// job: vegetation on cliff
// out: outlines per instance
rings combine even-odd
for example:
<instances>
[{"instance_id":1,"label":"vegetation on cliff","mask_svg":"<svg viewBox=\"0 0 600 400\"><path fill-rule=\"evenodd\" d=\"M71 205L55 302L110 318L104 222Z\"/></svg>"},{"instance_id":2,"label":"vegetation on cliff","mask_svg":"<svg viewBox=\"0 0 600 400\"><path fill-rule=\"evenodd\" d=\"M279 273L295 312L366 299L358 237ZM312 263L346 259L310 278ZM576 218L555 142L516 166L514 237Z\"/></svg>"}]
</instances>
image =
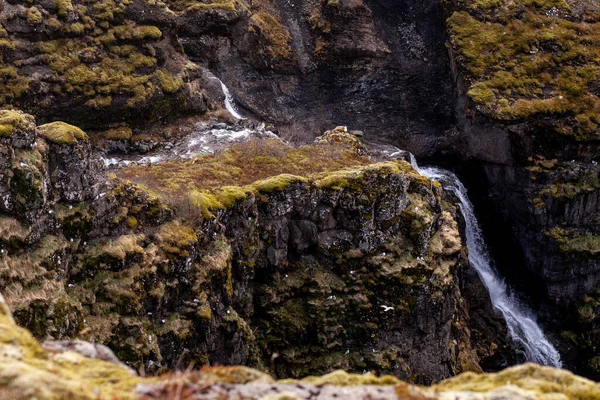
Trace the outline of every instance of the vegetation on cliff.
<instances>
[{"instance_id":1,"label":"vegetation on cliff","mask_svg":"<svg viewBox=\"0 0 600 400\"><path fill-rule=\"evenodd\" d=\"M467 373L441 383L431 388L416 387L402 382L391 376L376 377L370 374L354 375L339 371L320 377L311 377L297 381L275 381L266 374L244 367L205 367L196 372L176 373L157 378L142 378L120 364L90 357L90 354L77 353L77 346L69 347L68 342L64 348L51 350L48 346L43 347L24 329L16 326L6 303L0 294L0 395L4 398L22 400L34 398L42 400L61 399L173 399L193 399L201 392L203 397L224 399L235 398L243 393L246 399L304 399L325 391L334 397L341 396L359 399L367 399L374 395L387 399L404 399L461 398L465 396L473 400L499 396L515 399L539 399L567 397L574 400L591 400L600 398L600 387L596 384L565 371L528 364L503 371L499 373L479 375Z\"/></svg>"},{"instance_id":2,"label":"vegetation on cliff","mask_svg":"<svg viewBox=\"0 0 600 400\"><path fill-rule=\"evenodd\" d=\"M372 163L359 140L339 129L326 133L316 144L293 149L276 140L246 143L216 154L187 161L125 168L107 179L89 151L91 145L82 130L59 122L36 127L29 115L6 111L6 125L33 128L1 142L8 160L0 165L11 180L5 182L8 208L0 232L0 288L14 304L16 320L39 337L82 338L109 345L122 360L153 373L186 363L247 363L283 376L299 376L344 367L356 371L373 368L428 383L451 375L451 369L437 359L445 359L454 371L478 370L478 356L471 342L456 276L465 263L454 208L442 200L440 186L422 177L405 161ZM438 310L429 335L415 336L414 324L427 308ZM384 333L400 326L406 330L391 344ZM419 350L402 350L410 339L419 343ZM353 318L369 321L356 325ZM274 351L281 355L271 363ZM316 323L318 335L310 334ZM481 354L493 352L492 345Z\"/></svg>"},{"instance_id":3,"label":"vegetation on cliff","mask_svg":"<svg viewBox=\"0 0 600 400\"><path fill-rule=\"evenodd\" d=\"M558 131L582 140L597 138L599 132L600 99L597 85L600 69L600 12L594 11L591 1L566 2L562 0L536 1L505 1L447 0L445 4L450 14L447 22L453 49L459 64L463 67L468 85L468 95L481 111L490 116L507 121L520 120L533 116L552 116L561 118L553 122Z\"/></svg>"},{"instance_id":4,"label":"vegetation on cliff","mask_svg":"<svg viewBox=\"0 0 600 400\"><path fill-rule=\"evenodd\" d=\"M209 210L227 208L254 191L266 193L283 189L293 182L305 181L305 177L328 171L340 170L347 167L368 165L372 162L366 157L358 155L353 144L345 144L326 143L293 148L275 139L271 139L236 145L227 149L221 154L204 156L183 162L163 162L155 165L130 167L117 171L119 179L130 181L144 188L154 195L177 207L198 207L205 216Z\"/></svg>"},{"instance_id":5,"label":"vegetation on cliff","mask_svg":"<svg viewBox=\"0 0 600 400\"><path fill-rule=\"evenodd\" d=\"M182 77L185 73L184 56L175 51L176 43L169 42L158 26L145 24L145 15L163 15L162 22L168 25L170 10L161 2L144 2L142 13L132 1L113 1L61 0L39 4L5 4L0 29L0 46L10 50L0 53L0 65L2 84L0 88L0 106L22 107L40 116L59 113L69 120L89 123L96 110L106 110L105 118L117 109L132 110L147 110L147 114L141 119L150 122L159 118L152 113L160 109L182 110L185 105L181 94L184 84ZM80 112L69 115L61 110L69 103ZM162 19L154 16L155 22Z\"/></svg>"}]
</instances>

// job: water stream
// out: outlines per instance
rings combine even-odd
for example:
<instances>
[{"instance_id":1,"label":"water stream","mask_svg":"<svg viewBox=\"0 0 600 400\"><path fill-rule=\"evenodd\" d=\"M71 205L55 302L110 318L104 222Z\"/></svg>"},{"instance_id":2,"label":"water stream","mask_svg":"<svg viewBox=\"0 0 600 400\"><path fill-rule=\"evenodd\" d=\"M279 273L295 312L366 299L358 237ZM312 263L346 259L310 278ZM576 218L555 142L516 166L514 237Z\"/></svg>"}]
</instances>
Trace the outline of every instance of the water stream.
<instances>
[{"instance_id":1,"label":"water stream","mask_svg":"<svg viewBox=\"0 0 600 400\"><path fill-rule=\"evenodd\" d=\"M225 107L228 112L235 118L239 120L244 119L244 118L239 112L235 103L233 96L225 84L217 77L213 77L213 79L217 79L221 86L223 93L225 97Z\"/></svg>"},{"instance_id":2,"label":"water stream","mask_svg":"<svg viewBox=\"0 0 600 400\"><path fill-rule=\"evenodd\" d=\"M495 269L484 239L482 232L474 212L474 208L467 195L467 190L455 174L449 171L435 167L419 167L412 157L412 164L420 174L443 184L445 189L450 191L456 195L460 202L460 208L466 223L467 246L469 251L469 261L476 270L490 294L491 301L495 309L501 312L506 321L509 335L518 348L522 350L527 361L560 368L562 364L559 353L546 337L531 312L509 294L508 288Z\"/></svg>"}]
</instances>

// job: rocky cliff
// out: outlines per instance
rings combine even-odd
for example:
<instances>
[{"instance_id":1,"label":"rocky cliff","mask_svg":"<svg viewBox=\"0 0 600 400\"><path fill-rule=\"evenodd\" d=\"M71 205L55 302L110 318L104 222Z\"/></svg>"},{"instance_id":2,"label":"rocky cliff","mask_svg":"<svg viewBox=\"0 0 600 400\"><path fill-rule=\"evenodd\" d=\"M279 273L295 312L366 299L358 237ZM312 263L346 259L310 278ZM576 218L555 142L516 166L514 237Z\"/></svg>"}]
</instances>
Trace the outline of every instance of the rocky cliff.
<instances>
[{"instance_id":1,"label":"rocky cliff","mask_svg":"<svg viewBox=\"0 0 600 400\"><path fill-rule=\"evenodd\" d=\"M564 340L563 351L568 355L567 362L582 373L598 378L598 311L597 292L600 279L597 251L598 141L597 109L599 102L597 86L599 66L596 55L599 50L597 39L598 11L596 3L590 1L497 3L448 1L444 3L451 46L450 54L458 90L457 117L460 133L457 142L463 157L477 161L485 175L482 182L490 192L489 204L501 218L496 221L510 226L519 254L513 260L521 259L541 288L540 295L546 303L548 318ZM506 272L519 275L518 268Z\"/></svg>"},{"instance_id":2,"label":"rocky cliff","mask_svg":"<svg viewBox=\"0 0 600 400\"><path fill-rule=\"evenodd\" d=\"M281 377L298 377L343 368L353 371L378 370L421 382L432 382L468 370L480 371L479 359L510 359L510 351L502 334L490 335L481 327L471 332L469 310L458 281L467 266L456 208L445 199L440 185L418 175L406 161L371 162L360 141L340 130L329 132L314 145L292 148L274 139L235 146L221 154L185 161L128 167L108 177L91 151L87 135L77 127L57 122L36 127L33 117L16 111L6 111L2 120L8 134L3 138L3 221L0 286L14 309L15 319L38 337L57 339L81 338L110 346L123 361L150 372L196 364L254 365Z\"/></svg>"},{"instance_id":3,"label":"rocky cliff","mask_svg":"<svg viewBox=\"0 0 600 400\"><path fill-rule=\"evenodd\" d=\"M466 373L430 388L419 387L402 382L391 376L376 377L370 374L352 375L339 371L320 377L311 377L301 380L276 381L266 374L244 367L205 367L199 371L171 374L156 378L142 378L118 362L110 350L84 342L57 342L42 346L24 329L16 325L4 300L0 294L0 394L4 398L19 399L54 399L58 398L89 399L107 398L130 399L263 399L333 399L337 398L356 399L486 399L491 398L536 399L548 398L599 399L600 388L597 384L566 372L529 364L510 369L497 374L481 375Z\"/></svg>"},{"instance_id":4,"label":"rocky cliff","mask_svg":"<svg viewBox=\"0 0 600 400\"><path fill-rule=\"evenodd\" d=\"M16 319L39 337L83 337L112 345L122 359L152 371L194 360L229 363L248 362L282 376L320 372L337 365L356 370L376 368L423 381L436 380L477 364L496 367L510 361L499 321L484 320L491 310L480 284L466 266L458 241L461 220L439 189L415 176L404 163L376 164L352 151L319 146L292 150L275 142L240 147L200 160L131 167L106 176L92 151L100 139L108 139L108 151L144 151L191 130L189 119L167 126L162 123L181 116L231 119L218 109L224 95L212 72L227 82L244 113L274 123L279 132L294 142L308 142L333 124L350 124L369 140L391 143L437 161L468 160L483 177L472 186L482 186L494 223L491 230L504 232L497 244L511 254L506 273L519 279L521 269L530 271L525 291L535 287L545 323L553 330L571 369L598 378L600 320L598 198L598 5L592 0L505 1L317 0L287 1L155 0L52 0L19 2L0 0L0 106L0 138L2 267L0 285L14 305ZM56 119L83 127L88 134Z\"/></svg>"}]
</instances>

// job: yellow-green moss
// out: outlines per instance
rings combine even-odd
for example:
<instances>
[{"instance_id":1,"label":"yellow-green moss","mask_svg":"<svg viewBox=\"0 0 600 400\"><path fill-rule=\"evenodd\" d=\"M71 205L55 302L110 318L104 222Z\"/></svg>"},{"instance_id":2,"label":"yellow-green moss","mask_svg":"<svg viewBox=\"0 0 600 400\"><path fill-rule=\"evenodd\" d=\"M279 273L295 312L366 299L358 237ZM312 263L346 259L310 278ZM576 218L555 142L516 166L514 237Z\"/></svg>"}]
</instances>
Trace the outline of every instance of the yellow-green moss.
<instances>
[{"instance_id":1,"label":"yellow-green moss","mask_svg":"<svg viewBox=\"0 0 600 400\"><path fill-rule=\"evenodd\" d=\"M559 398L567 398L573 400L587 400L600 399L600 386L592 381L579 377L567 371L531 364L519 365L494 374L477 374L468 372L442 382L432 388L444 392L461 392L490 393L496 390L510 386L519 389L517 393L521 394L523 398L538 398L542 399Z\"/></svg>"},{"instance_id":2,"label":"yellow-green moss","mask_svg":"<svg viewBox=\"0 0 600 400\"><path fill-rule=\"evenodd\" d=\"M0 106L10 104L24 95L29 88L30 78L22 75L19 72L13 65L5 65L0 58ZM1 47L6 47L12 50L15 48L14 43L6 43L4 39L0 40L0 45L5 44Z\"/></svg>"},{"instance_id":3,"label":"yellow-green moss","mask_svg":"<svg viewBox=\"0 0 600 400\"><path fill-rule=\"evenodd\" d=\"M97 256L106 256L118 260L124 260L129 256L135 254L143 254L143 248L139 245L144 239L145 235L123 235L115 240L111 240L101 246L96 251Z\"/></svg>"},{"instance_id":4,"label":"yellow-green moss","mask_svg":"<svg viewBox=\"0 0 600 400\"><path fill-rule=\"evenodd\" d=\"M28 131L35 132L35 123L33 117L20 111L12 110L0 110L0 138L5 137L12 137L15 132L22 131Z\"/></svg>"},{"instance_id":5,"label":"yellow-green moss","mask_svg":"<svg viewBox=\"0 0 600 400\"><path fill-rule=\"evenodd\" d=\"M458 63L463 66L470 87L467 94L480 109L487 114L503 120L519 120L535 115L553 115L566 119L555 124L558 131L582 139L594 138L599 134L600 99L593 88L600 76L600 16L592 13L584 15L583 19L576 16L564 0L537 0L513 2L506 0L446 0L447 7L454 11L447 22L452 43Z\"/></svg>"},{"instance_id":6,"label":"yellow-green moss","mask_svg":"<svg viewBox=\"0 0 600 400\"><path fill-rule=\"evenodd\" d=\"M255 50L264 54L274 60L283 60L290 59L292 55L291 43L292 39L288 30L271 14L266 11L262 10L251 16L250 21L249 30L263 38L266 42L263 49Z\"/></svg>"},{"instance_id":7,"label":"yellow-green moss","mask_svg":"<svg viewBox=\"0 0 600 400\"><path fill-rule=\"evenodd\" d=\"M157 235L161 248L167 253L187 257L191 248L198 242L198 237L194 229L190 226L185 225L180 221L176 220L163 225Z\"/></svg>"},{"instance_id":8,"label":"yellow-green moss","mask_svg":"<svg viewBox=\"0 0 600 400\"><path fill-rule=\"evenodd\" d=\"M344 371L334 371L334 372L321 376L310 376L299 381L302 382L313 384L317 386L331 385L338 386L346 386L379 385L395 385L401 382L398 378L388 375L378 377L372 374L365 374L361 375L353 374L349 374ZM294 380L281 380L280 383L288 383L299 382Z\"/></svg>"},{"instance_id":9,"label":"yellow-green moss","mask_svg":"<svg viewBox=\"0 0 600 400\"><path fill-rule=\"evenodd\" d=\"M268 193L285 188L292 182L305 182L307 176L324 171L333 171L352 165L366 165L372 163L369 159L349 150L344 146L330 143L296 148L290 147L277 140L264 140L234 146L221 154L212 156L203 156L186 162L164 162L149 167L136 166L120 170L118 174L120 178L142 185L178 209L193 214L197 217L207 217L212 211L228 208L251 193Z\"/></svg>"},{"instance_id":10,"label":"yellow-green moss","mask_svg":"<svg viewBox=\"0 0 600 400\"><path fill-rule=\"evenodd\" d=\"M498 373L488 374L465 373L442 382L430 388L419 387L407 384L391 376L376 377L370 374L359 375L336 371L321 377L309 377L302 380L285 380L276 382L268 375L248 367L202 367L199 371L173 374L160 378L142 378L120 365L85 357L72 352L46 352L30 333L16 325L4 299L0 294L0 397L21 400L34 398L42 400L71 399L93 400L102 399L135 399L143 389L140 384L151 384L152 392L159 398L171 398L173 393L180 393L184 387L186 393L192 393L196 390L205 390L215 383L240 385L255 383L264 383L272 385L292 385L299 384L321 386L345 387L378 385L391 387L400 398L426 400L437 398L450 399L467 397L474 400L482 400L486 398L543 399L567 398L574 400L591 400L600 399L600 385L566 371L532 364L526 364L510 368ZM158 330L163 334L170 334L182 339L187 338L193 323L174 314ZM141 328L140 322L130 320L131 327ZM227 319L232 321L237 317L234 310Z\"/></svg>"},{"instance_id":11,"label":"yellow-green moss","mask_svg":"<svg viewBox=\"0 0 600 400\"><path fill-rule=\"evenodd\" d=\"M71 0L56 0L54 1L56 8L57 6L58 14L61 17L67 17L69 14L74 12L74 9Z\"/></svg>"},{"instance_id":12,"label":"yellow-green moss","mask_svg":"<svg viewBox=\"0 0 600 400\"><path fill-rule=\"evenodd\" d=\"M555 227L546 232L546 234L556 240L561 250L565 252L589 255L587 256L600 254L600 236L589 233L580 233L571 229L568 229L559 227Z\"/></svg>"},{"instance_id":13,"label":"yellow-green moss","mask_svg":"<svg viewBox=\"0 0 600 400\"><path fill-rule=\"evenodd\" d=\"M84 131L77 127L61 122L53 122L38 127L40 135L50 142L62 145L74 145L81 141L88 141L88 136Z\"/></svg>"},{"instance_id":14,"label":"yellow-green moss","mask_svg":"<svg viewBox=\"0 0 600 400\"><path fill-rule=\"evenodd\" d=\"M42 15L38 8L34 6L30 8L29 8L27 12L27 22L31 25L37 25L41 24L42 20Z\"/></svg>"},{"instance_id":15,"label":"yellow-green moss","mask_svg":"<svg viewBox=\"0 0 600 400\"><path fill-rule=\"evenodd\" d=\"M131 129L127 127L120 127L118 128L114 128L107 131L104 134L105 138L111 140L128 140L132 138L133 133Z\"/></svg>"},{"instance_id":16,"label":"yellow-green moss","mask_svg":"<svg viewBox=\"0 0 600 400\"><path fill-rule=\"evenodd\" d=\"M69 399L95 400L103 398L135 399L134 390L141 379L122 366L94 359L86 358L72 352L58 353L48 353L35 341L29 332L16 326L7 309L4 301L0 296L0 397L21 400L34 398L42 400Z\"/></svg>"},{"instance_id":17,"label":"yellow-green moss","mask_svg":"<svg viewBox=\"0 0 600 400\"><path fill-rule=\"evenodd\" d=\"M205 12L213 10L223 10L232 12L236 11L236 1L228 0L208 0L204 1L196 0L166 0L167 5L174 10L179 11L189 12L200 11Z\"/></svg>"}]
</instances>

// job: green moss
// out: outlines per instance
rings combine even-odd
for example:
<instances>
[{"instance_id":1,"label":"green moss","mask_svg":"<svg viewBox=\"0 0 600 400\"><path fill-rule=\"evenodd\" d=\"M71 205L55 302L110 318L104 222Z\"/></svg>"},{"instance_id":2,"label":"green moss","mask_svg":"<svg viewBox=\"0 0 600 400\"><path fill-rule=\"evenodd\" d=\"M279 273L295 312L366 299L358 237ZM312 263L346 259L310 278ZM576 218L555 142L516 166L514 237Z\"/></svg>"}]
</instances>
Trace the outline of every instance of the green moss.
<instances>
[{"instance_id":1,"label":"green moss","mask_svg":"<svg viewBox=\"0 0 600 400\"><path fill-rule=\"evenodd\" d=\"M556 396L583 400L600 399L600 391L597 384L589 380L578 377L568 371L545 367L533 364L526 364L510 368L495 374L476 374L471 372L462 374L457 377L446 380L432 388L444 392L450 392L454 391L461 392L489 393L504 388L508 381L524 398L530 397L535 398L550 398Z\"/></svg>"},{"instance_id":2,"label":"green moss","mask_svg":"<svg viewBox=\"0 0 600 400\"><path fill-rule=\"evenodd\" d=\"M184 85L183 79L179 78L175 78L172 74L165 70L157 70L157 76L159 80L161 86L163 90L167 93L174 93L181 89Z\"/></svg>"},{"instance_id":3,"label":"green moss","mask_svg":"<svg viewBox=\"0 0 600 400\"><path fill-rule=\"evenodd\" d=\"M41 24L42 20L42 15L38 8L34 6L34 7L29 8L27 12L27 20L28 24L33 25L37 25Z\"/></svg>"},{"instance_id":4,"label":"green moss","mask_svg":"<svg viewBox=\"0 0 600 400\"><path fill-rule=\"evenodd\" d=\"M109 130L104 133L104 136L109 140L128 140L132 138L133 133L131 129L127 127L120 127L118 128L114 128Z\"/></svg>"},{"instance_id":5,"label":"green moss","mask_svg":"<svg viewBox=\"0 0 600 400\"><path fill-rule=\"evenodd\" d=\"M21 98L26 93L29 88L30 80L28 77L20 75L18 70L13 65L5 65L0 59L0 105L12 104L16 100ZM15 45L11 43L9 46L3 46L13 50ZM0 45L2 42L0 39Z\"/></svg>"},{"instance_id":6,"label":"green moss","mask_svg":"<svg viewBox=\"0 0 600 400\"><path fill-rule=\"evenodd\" d=\"M183 257L189 256L189 252L194 245L198 243L198 237L193 227L185 225L180 221L174 221L162 226L156 236L159 241L161 247L166 253Z\"/></svg>"},{"instance_id":7,"label":"green moss","mask_svg":"<svg viewBox=\"0 0 600 400\"><path fill-rule=\"evenodd\" d=\"M492 102L495 98L494 92L486 86L482 84L476 84L467 93L470 98L477 103L484 104Z\"/></svg>"},{"instance_id":8,"label":"green moss","mask_svg":"<svg viewBox=\"0 0 600 400\"><path fill-rule=\"evenodd\" d=\"M120 170L118 177L147 187L178 210L206 218L214 211L228 208L253 193L268 194L285 188L295 182L306 182L306 176L325 171L333 171L351 165L365 165L371 163L369 159L347 150L344 146L328 143L297 148L287 146L277 140L267 140L237 145L218 155L201 157L186 162L164 162L148 168L138 166Z\"/></svg>"},{"instance_id":9,"label":"green moss","mask_svg":"<svg viewBox=\"0 0 600 400\"><path fill-rule=\"evenodd\" d=\"M71 0L55 0L54 2L56 7L58 11L58 15L63 18L74 12L74 9Z\"/></svg>"},{"instance_id":10,"label":"green moss","mask_svg":"<svg viewBox=\"0 0 600 400\"><path fill-rule=\"evenodd\" d=\"M319 386L331 385L336 386L346 386L344 387L352 386L375 385L395 385L401 382L395 377L388 375L380 377L370 374L359 375L349 374L343 371L336 371L326 375L318 377L313 376L302 379L301 382L310 383ZM290 381L283 380L282 383L289 382L293 382L295 381L289 380Z\"/></svg>"},{"instance_id":11,"label":"green moss","mask_svg":"<svg viewBox=\"0 0 600 400\"><path fill-rule=\"evenodd\" d=\"M0 372L1 378L0 393L7 398L18 399L35 398L44 400L59 399L84 399L94 400L102 398L134 399L135 386L140 382L140 378L131 374L129 370L116 364L84 357L73 352L55 353L46 352L33 338L30 333L16 325L5 306L4 299L0 297L0 301L3 306L0 310Z\"/></svg>"},{"instance_id":12,"label":"green moss","mask_svg":"<svg viewBox=\"0 0 600 400\"><path fill-rule=\"evenodd\" d=\"M558 227L555 227L546 232L546 235L556 240L560 247L561 251L589 256L592 256L600 254L600 236L592 234L588 232L580 233L575 230Z\"/></svg>"},{"instance_id":13,"label":"green moss","mask_svg":"<svg viewBox=\"0 0 600 400\"><path fill-rule=\"evenodd\" d=\"M173 10L186 12L190 12L199 11L206 12L216 10L223 10L232 12L236 12L236 1L228 0L208 0L204 1L194 0L167 0L166 2Z\"/></svg>"},{"instance_id":14,"label":"green moss","mask_svg":"<svg viewBox=\"0 0 600 400\"><path fill-rule=\"evenodd\" d=\"M129 255L142 254L144 249L139 244L145 239L144 235L124 235L114 240L111 240L98 247L95 251L96 256L106 258L124 261Z\"/></svg>"},{"instance_id":15,"label":"green moss","mask_svg":"<svg viewBox=\"0 0 600 400\"><path fill-rule=\"evenodd\" d=\"M600 75L600 16L592 14L586 15L584 20L575 17L569 5L562 0L535 0L516 3L503 0L470 1L462 0L447 0L445 5L453 12L447 22L457 62L463 67L469 86L468 95L481 111L493 117L504 120L520 120L536 115L552 115L564 118L554 123L559 132L584 140L596 137L598 133L598 115L600 111L600 99L593 88Z\"/></svg>"},{"instance_id":16,"label":"green moss","mask_svg":"<svg viewBox=\"0 0 600 400\"><path fill-rule=\"evenodd\" d=\"M45 32L26 53L13 51L10 61L0 56L0 106L9 105L16 107L34 107L43 113L57 102L71 101L88 107L90 111L106 109L124 100L128 108L147 108L148 123L158 119L162 113L177 113L187 107L181 92L185 84L180 77L182 70L171 71L158 64L157 53L153 44L163 38L163 34L158 26L140 25L127 17L128 8L134 6L131 0L119 1L109 0L97 2L87 1L54 0L54 8L51 4L36 5L20 11L18 15ZM35 57L40 68L49 67L51 74L45 73L42 80L50 90L44 96L53 95L54 102L39 101L37 92L31 94L26 105L23 95L29 90L30 78L26 60L18 58L24 53L28 59ZM0 47L15 50L20 41L13 39L3 28L0 32ZM171 13L163 2L153 1L144 3L143 7L155 7L159 13ZM84 111L73 116L73 121L90 119ZM49 36L57 40L46 40ZM166 96L177 93L180 96Z\"/></svg>"},{"instance_id":17,"label":"green moss","mask_svg":"<svg viewBox=\"0 0 600 400\"><path fill-rule=\"evenodd\" d=\"M285 189L293 183L300 183L307 182L306 178L301 177L289 174L283 174L276 176L272 177L262 180L256 182L251 185L253 189L260 193L271 193L275 191L280 191Z\"/></svg>"},{"instance_id":18,"label":"green moss","mask_svg":"<svg viewBox=\"0 0 600 400\"><path fill-rule=\"evenodd\" d=\"M35 132L35 121L31 116L20 111L12 110L0 110L0 138L5 138L12 137L15 133L24 132Z\"/></svg>"},{"instance_id":19,"label":"green moss","mask_svg":"<svg viewBox=\"0 0 600 400\"><path fill-rule=\"evenodd\" d=\"M278 61L289 60L292 56L292 50L291 46L292 38L289 32L274 16L265 10L261 10L251 16L249 26L249 32L258 36L264 41L264 45L254 50L273 60Z\"/></svg>"},{"instance_id":20,"label":"green moss","mask_svg":"<svg viewBox=\"0 0 600 400\"><path fill-rule=\"evenodd\" d=\"M71 146L76 144L80 141L89 141L87 134L79 128L62 122L54 122L37 127L41 136L52 143Z\"/></svg>"}]
</instances>

